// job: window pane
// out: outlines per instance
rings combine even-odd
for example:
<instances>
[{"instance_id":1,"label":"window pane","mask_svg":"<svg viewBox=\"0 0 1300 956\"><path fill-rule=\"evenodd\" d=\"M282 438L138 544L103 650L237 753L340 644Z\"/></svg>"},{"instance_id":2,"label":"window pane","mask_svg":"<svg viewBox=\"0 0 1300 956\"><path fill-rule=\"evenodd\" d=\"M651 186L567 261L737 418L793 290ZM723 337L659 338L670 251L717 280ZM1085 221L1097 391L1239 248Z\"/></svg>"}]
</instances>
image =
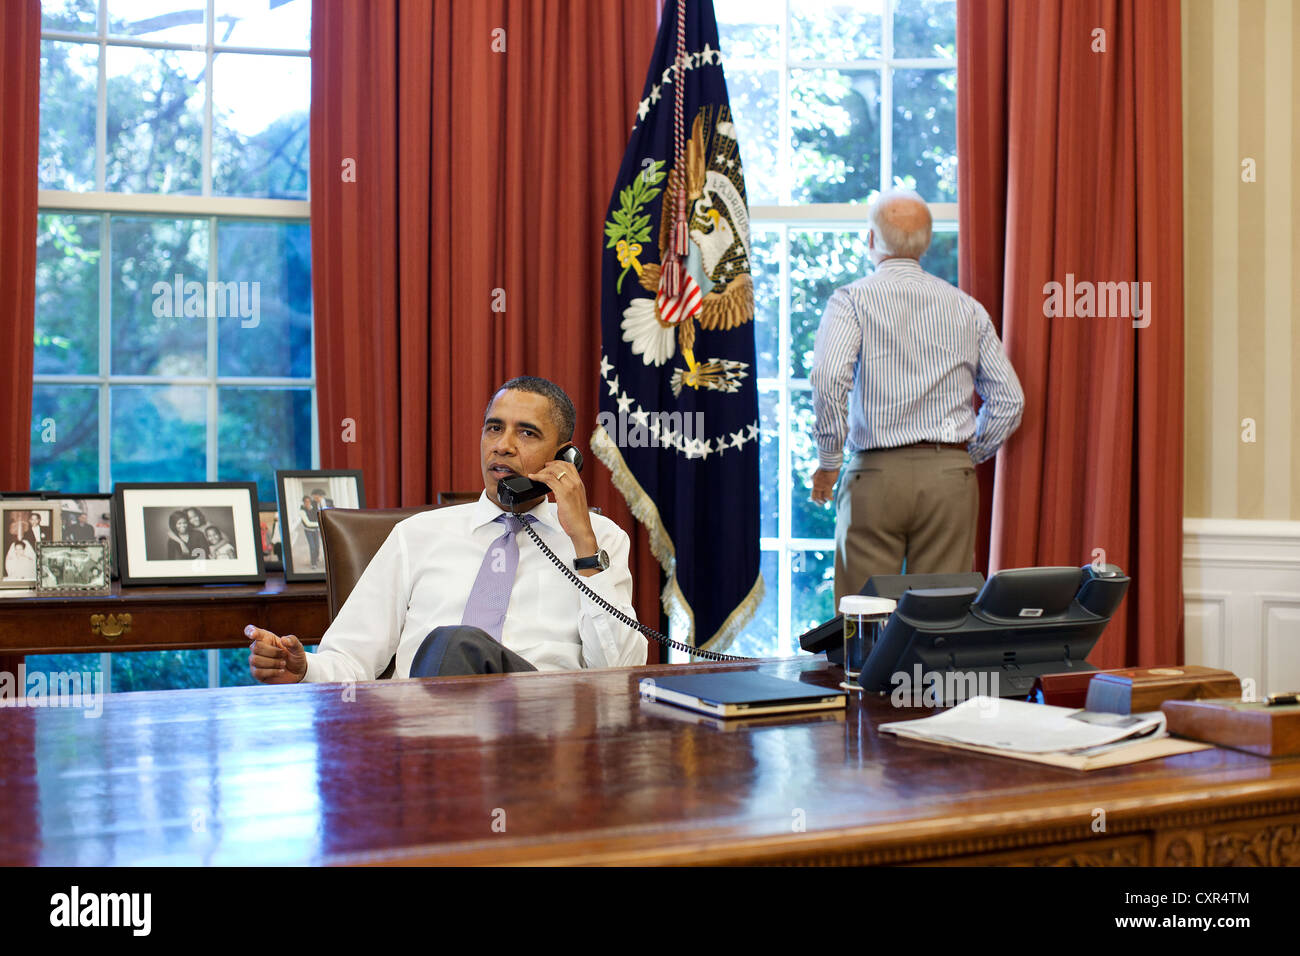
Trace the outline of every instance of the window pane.
<instances>
[{"instance_id":1,"label":"window pane","mask_svg":"<svg viewBox=\"0 0 1300 956\"><path fill-rule=\"evenodd\" d=\"M867 252L865 232L805 231L790 230L791 319L791 353L789 363L790 376L794 378L807 378L811 370L816 331L829 298L836 288L866 276L871 270Z\"/></svg>"},{"instance_id":2,"label":"window pane","mask_svg":"<svg viewBox=\"0 0 1300 956\"><path fill-rule=\"evenodd\" d=\"M834 597L834 548L818 551L795 552L792 556L791 599L791 635L795 642L801 634L835 616Z\"/></svg>"},{"instance_id":3,"label":"window pane","mask_svg":"<svg viewBox=\"0 0 1300 956\"><path fill-rule=\"evenodd\" d=\"M790 0L791 50L792 58L838 61L875 58L881 57L883 0L839 0L832 4L822 0Z\"/></svg>"},{"instance_id":4,"label":"window pane","mask_svg":"<svg viewBox=\"0 0 1300 956\"><path fill-rule=\"evenodd\" d=\"M207 4L201 0L108 0L109 33L113 35L202 46L207 42L204 15Z\"/></svg>"},{"instance_id":5,"label":"window pane","mask_svg":"<svg viewBox=\"0 0 1300 956\"><path fill-rule=\"evenodd\" d=\"M150 374L174 376L206 376L206 284L208 277L208 224L205 220L115 216L111 218L112 370L114 374Z\"/></svg>"},{"instance_id":6,"label":"window pane","mask_svg":"<svg viewBox=\"0 0 1300 956\"><path fill-rule=\"evenodd\" d=\"M893 179L917 191L929 202L955 202L957 194L956 107L956 70L896 70L894 74Z\"/></svg>"},{"instance_id":7,"label":"window pane","mask_svg":"<svg viewBox=\"0 0 1300 956\"><path fill-rule=\"evenodd\" d=\"M875 70L791 70L790 78L792 202L799 203L837 203L865 201L870 193L880 186L880 111L881 71Z\"/></svg>"},{"instance_id":8,"label":"window pane","mask_svg":"<svg viewBox=\"0 0 1300 956\"><path fill-rule=\"evenodd\" d=\"M779 489L779 477L780 391L773 389L759 392L760 416L760 493L761 507L760 534L764 537L775 537L778 533Z\"/></svg>"},{"instance_id":9,"label":"window pane","mask_svg":"<svg viewBox=\"0 0 1300 956\"><path fill-rule=\"evenodd\" d=\"M308 49L310 42L311 3L307 0L281 0L277 3L266 0L215 0L215 43L235 46L286 49Z\"/></svg>"},{"instance_id":10,"label":"window pane","mask_svg":"<svg viewBox=\"0 0 1300 956\"><path fill-rule=\"evenodd\" d=\"M727 61L742 58L764 58L777 59L780 55L780 25L785 16L783 0L715 0L714 7L719 30L719 45ZM729 80L731 73L729 63L725 63Z\"/></svg>"},{"instance_id":11,"label":"window pane","mask_svg":"<svg viewBox=\"0 0 1300 956\"><path fill-rule=\"evenodd\" d=\"M32 430L30 475L32 489L74 492L93 492L99 490L98 445L99 420L97 387L35 384L33 391Z\"/></svg>"},{"instance_id":12,"label":"window pane","mask_svg":"<svg viewBox=\"0 0 1300 956\"><path fill-rule=\"evenodd\" d=\"M40 84L40 131L38 189L90 191L95 190L95 126L97 113L98 45L46 40L41 43L42 58Z\"/></svg>"},{"instance_id":13,"label":"window pane","mask_svg":"<svg viewBox=\"0 0 1300 956\"><path fill-rule=\"evenodd\" d=\"M267 389L225 387L218 389L218 481L257 481L259 500L276 502L274 472L278 469L307 469L311 467L311 413L309 388Z\"/></svg>"},{"instance_id":14,"label":"window pane","mask_svg":"<svg viewBox=\"0 0 1300 956\"><path fill-rule=\"evenodd\" d=\"M252 677L249 666L249 650L245 648L225 648L218 651L219 659L219 686L225 687L232 686L248 686L258 683Z\"/></svg>"},{"instance_id":15,"label":"window pane","mask_svg":"<svg viewBox=\"0 0 1300 956\"><path fill-rule=\"evenodd\" d=\"M921 265L926 271L938 276L955 286L958 285L958 235L957 231L947 232L937 232L933 233L931 245L921 260Z\"/></svg>"},{"instance_id":16,"label":"window pane","mask_svg":"<svg viewBox=\"0 0 1300 956\"><path fill-rule=\"evenodd\" d=\"M726 77L730 105L737 128L739 147L745 175L747 199L750 205L770 205L782 201L782 177L778 175L779 155L779 126L780 108L778 71L773 70L728 69Z\"/></svg>"},{"instance_id":17,"label":"window pane","mask_svg":"<svg viewBox=\"0 0 1300 956\"><path fill-rule=\"evenodd\" d=\"M213 195L235 195L252 197L306 199L308 182L308 117L310 94L310 60L305 57L281 57L264 55L220 53L214 60Z\"/></svg>"},{"instance_id":18,"label":"window pane","mask_svg":"<svg viewBox=\"0 0 1300 956\"><path fill-rule=\"evenodd\" d=\"M780 250L780 232L755 229L751 234L751 269L754 286L755 308L755 329L757 360L757 376L762 377L774 377L779 374Z\"/></svg>"},{"instance_id":19,"label":"window pane","mask_svg":"<svg viewBox=\"0 0 1300 956\"><path fill-rule=\"evenodd\" d=\"M35 344L34 367L36 374L97 374L99 363L99 308L100 216L51 213L38 216L35 322Z\"/></svg>"},{"instance_id":20,"label":"window pane","mask_svg":"<svg viewBox=\"0 0 1300 956\"><path fill-rule=\"evenodd\" d=\"M95 33L97 29L98 0L42 0L42 30L62 32Z\"/></svg>"},{"instance_id":21,"label":"window pane","mask_svg":"<svg viewBox=\"0 0 1300 956\"><path fill-rule=\"evenodd\" d=\"M100 695L109 693L109 687L103 683L102 658L100 653L83 653L79 654L50 654L28 655L24 658L27 676L37 673L46 674L47 682L51 681L50 675L64 675L60 682L63 687L68 688L67 677L79 674L83 704L89 705L93 712L94 698L87 700L90 695Z\"/></svg>"},{"instance_id":22,"label":"window pane","mask_svg":"<svg viewBox=\"0 0 1300 956\"><path fill-rule=\"evenodd\" d=\"M113 652L111 660L111 688L114 693L153 690L204 688L208 686L207 650L166 650L168 651Z\"/></svg>"},{"instance_id":23,"label":"window pane","mask_svg":"<svg viewBox=\"0 0 1300 956\"><path fill-rule=\"evenodd\" d=\"M201 387L167 386L113 386L111 390L111 473L113 482L206 481L206 390Z\"/></svg>"},{"instance_id":24,"label":"window pane","mask_svg":"<svg viewBox=\"0 0 1300 956\"><path fill-rule=\"evenodd\" d=\"M204 81L205 57L202 53L122 47L107 48L107 129L106 190L137 193L199 194L202 183L202 140L205 85Z\"/></svg>"},{"instance_id":25,"label":"window pane","mask_svg":"<svg viewBox=\"0 0 1300 956\"><path fill-rule=\"evenodd\" d=\"M900 58L955 57L956 0L895 0L894 18L894 56Z\"/></svg>"},{"instance_id":26,"label":"window pane","mask_svg":"<svg viewBox=\"0 0 1300 956\"><path fill-rule=\"evenodd\" d=\"M761 555L761 571L765 586L764 600L746 626L745 633L736 640L726 653L740 656L769 657L783 653L779 635L779 584L778 569L779 551L764 551Z\"/></svg>"},{"instance_id":27,"label":"window pane","mask_svg":"<svg viewBox=\"0 0 1300 956\"><path fill-rule=\"evenodd\" d=\"M310 226L306 223L220 221L217 227L218 255L218 281L237 285L220 288L216 301L218 312L218 371L219 375L295 377L311 377L312 318L311 313Z\"/></svg>"},{"instance_id":28,"label":"window pane","mask_svg":"<svg viewBox=\"0 0 1300 956\"><path fill-rule=\"evenodd\" d=\"M819 504L811 500L812 476L818 466L817 449L812 433L815 421L811 389L791 390L790 440L791 445L791 481L792 536L798 538L834 538L835 514L833 504Z\"/></svg>"}]
</instances>

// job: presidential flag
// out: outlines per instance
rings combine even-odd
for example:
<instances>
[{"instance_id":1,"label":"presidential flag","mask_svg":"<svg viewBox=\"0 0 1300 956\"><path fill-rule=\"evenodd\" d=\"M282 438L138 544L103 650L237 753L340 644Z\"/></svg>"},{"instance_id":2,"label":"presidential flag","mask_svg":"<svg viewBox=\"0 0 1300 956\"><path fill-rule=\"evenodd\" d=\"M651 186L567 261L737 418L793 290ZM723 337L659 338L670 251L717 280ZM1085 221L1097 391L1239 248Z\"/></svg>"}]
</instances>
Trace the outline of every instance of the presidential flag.
<instances>
[{"instance_id":1,"label":"presidential flag","mask_svg":"<svg viewBox=\"0 0 1300 956\"><path fill-rule=\"evenodd\" d=\"M606 218L602 271L601 412L590 446L613 473L614 482L649 533L652 550L667 576L662 602L675 629L695 646L723 652L740 634L764 596L760 567L759 424L748 213L741 157L729 105L711 0L667 0L646 83Z\"/></svg>"}]
</instances>

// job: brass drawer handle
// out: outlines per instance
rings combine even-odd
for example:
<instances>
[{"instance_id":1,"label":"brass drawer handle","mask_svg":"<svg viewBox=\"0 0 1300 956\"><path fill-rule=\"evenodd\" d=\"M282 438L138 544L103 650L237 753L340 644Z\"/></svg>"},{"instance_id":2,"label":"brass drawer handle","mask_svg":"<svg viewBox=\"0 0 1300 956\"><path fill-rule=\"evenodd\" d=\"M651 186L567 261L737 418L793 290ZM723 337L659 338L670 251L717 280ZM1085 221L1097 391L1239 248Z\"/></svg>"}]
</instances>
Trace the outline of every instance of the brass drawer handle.
<instances>
[{"instance_id":1,"label":"brass drawer handle","mask_svg":"<svg viewBox=\"0 0 1300 956\"><path fill-rule=\"evenodd\" d=\"M118 615L111 614L91 614L90 619L90 625L93 634L102 636L108 640L113 640L130 630L132 618L128 612Z\"/></svg>"}]
</instances>

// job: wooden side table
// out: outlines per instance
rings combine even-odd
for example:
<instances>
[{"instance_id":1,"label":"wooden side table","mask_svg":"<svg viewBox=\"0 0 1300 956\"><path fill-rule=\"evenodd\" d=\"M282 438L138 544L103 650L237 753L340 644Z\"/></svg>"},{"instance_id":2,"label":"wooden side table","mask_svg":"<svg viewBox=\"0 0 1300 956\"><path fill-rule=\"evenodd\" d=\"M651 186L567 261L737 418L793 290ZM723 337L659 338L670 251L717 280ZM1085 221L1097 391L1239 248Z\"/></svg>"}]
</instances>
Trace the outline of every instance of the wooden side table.
<instances>
[{"instance_id":1,"label":"wooden side table","mask_svg":"<svg viewBox=\"0 0 1300 956\"><path fill-rule=\"evenodd\" d=\"M0 595L0 669L15 674L19 661L27 654L76 653L152 650L230 648L248 645L242 629L251 623L281 634L293 633L305 644L317 644L329 624L325 582L285 582L282 573L270 572L264 584L232 585L123 587L114 581L111 594L90 596L39 596L28 593L11 597Z\"/></svg>"}]
</instances>

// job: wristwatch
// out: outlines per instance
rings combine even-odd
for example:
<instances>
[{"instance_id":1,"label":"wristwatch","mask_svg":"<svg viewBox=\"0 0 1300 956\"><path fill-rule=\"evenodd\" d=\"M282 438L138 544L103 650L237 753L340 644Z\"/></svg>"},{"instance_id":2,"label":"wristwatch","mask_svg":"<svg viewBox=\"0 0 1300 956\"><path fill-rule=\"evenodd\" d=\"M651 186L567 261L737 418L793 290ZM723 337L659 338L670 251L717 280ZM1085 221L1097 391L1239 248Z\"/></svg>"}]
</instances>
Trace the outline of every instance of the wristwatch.
<instances>
[{"instance_id":1,"label":"wristwatch","mask_svg":"<svg viewBox=\"0 0 1300 956\"><path fill-rule=\"evenodd\" d=\"M601 571L607 570L610 565L609 557L606 551L602 549L594 556L579 558L575 558L573 564L575 570L583 570L598 569Z\"/></svg>"}]
</instances>

